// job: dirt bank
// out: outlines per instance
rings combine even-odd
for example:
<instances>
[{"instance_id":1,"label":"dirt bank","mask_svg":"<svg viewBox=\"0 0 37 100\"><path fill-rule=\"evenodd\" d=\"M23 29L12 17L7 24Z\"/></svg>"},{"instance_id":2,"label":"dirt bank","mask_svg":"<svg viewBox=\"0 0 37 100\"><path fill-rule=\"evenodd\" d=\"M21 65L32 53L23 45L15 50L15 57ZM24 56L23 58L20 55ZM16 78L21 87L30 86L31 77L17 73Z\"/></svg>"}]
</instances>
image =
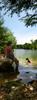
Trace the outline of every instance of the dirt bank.
<instances>
[{"instance_id":1,"label":"dirt bank","mask_svg":"<svg viewBox=\"0 0 37 100\"><path fill-rule=\"evenodd\" d=\"M37 100L37 81L34 80L30 82L27 84L20 84L22 83L18 80L16 81L10 81L5 83L1 86L0 87L0 100Z\"/></svg>"}]
</instances>

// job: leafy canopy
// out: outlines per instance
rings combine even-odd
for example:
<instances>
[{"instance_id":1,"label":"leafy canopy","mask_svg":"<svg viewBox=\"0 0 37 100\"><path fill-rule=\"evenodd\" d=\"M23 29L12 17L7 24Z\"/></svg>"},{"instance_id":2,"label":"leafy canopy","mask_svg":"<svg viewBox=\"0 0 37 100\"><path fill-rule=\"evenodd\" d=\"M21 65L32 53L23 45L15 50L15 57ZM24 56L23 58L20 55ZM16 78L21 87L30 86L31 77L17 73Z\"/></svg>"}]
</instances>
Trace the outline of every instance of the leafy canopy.
<instances>
[{"instance_id":1,"label":"leafy canopy","mask_svg":"<svg viewBox=\"0 0 37 100\"><path fill-rule=\"evenodd\" d=\"M3 26L4 22L1 18L0 20L0 51L3 50L5 44L8 44L6 43L11 42L14 48L15 48L16 44L16 39L11 31L5 27L4 28L4 24Z\"/></svg>"},{"instance_id":2,"label":"leafy canopy","mask_svg":"<svg viewBox=\"0 0 37 100\"><path fill-rule=\"evenodd\" d=\"M26 23L27 26L31 26L30 25L32 26L36 24L37 24L37 0L1 0L0 3L0 9L2 10L3 7L5 11L5 15L9 10L11 16L15 13L17 13L19 16L20 12L21 12L25 11L25 15L23 16L21 20L25 21L23 22Z\"/></svg>"}]
</instances>

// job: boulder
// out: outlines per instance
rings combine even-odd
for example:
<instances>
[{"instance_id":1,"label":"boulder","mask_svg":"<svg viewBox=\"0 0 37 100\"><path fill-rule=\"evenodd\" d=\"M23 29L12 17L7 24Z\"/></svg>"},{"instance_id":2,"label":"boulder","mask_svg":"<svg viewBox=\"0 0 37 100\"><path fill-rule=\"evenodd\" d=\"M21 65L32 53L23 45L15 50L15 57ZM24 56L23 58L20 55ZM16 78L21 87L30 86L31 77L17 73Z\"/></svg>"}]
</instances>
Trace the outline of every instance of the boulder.
<instances>
[{"instance_id":1,"label":"boulder","mask_svg":"<svg viewBox=\"0 0 37 100\"><path fill-rule=\"evenodd\" d=\"M10 72L8 73L12 72L15 73L13 72L18 72L19 61L16 59L14 60L16 61L13 61L10 59L5 58L7 59L2 59L0 62L0 72ZM15 62L16 67L14 71L14 69L15 65L14 67L13 62Z\"/></svg>"}]
</instances>

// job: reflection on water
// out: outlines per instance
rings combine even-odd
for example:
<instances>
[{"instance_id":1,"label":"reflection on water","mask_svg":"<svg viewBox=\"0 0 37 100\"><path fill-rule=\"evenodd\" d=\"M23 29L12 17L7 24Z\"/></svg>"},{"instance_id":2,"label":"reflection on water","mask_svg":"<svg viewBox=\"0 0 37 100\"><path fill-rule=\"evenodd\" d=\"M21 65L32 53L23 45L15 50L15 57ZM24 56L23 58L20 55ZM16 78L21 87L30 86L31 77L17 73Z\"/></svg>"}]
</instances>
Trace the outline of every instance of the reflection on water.
<instances>
[{"instance_id":1,"label":"reflection on water","mask_svg":"<svg viewBox=\"0 0 37 100\"><path fill-rule=\"evenodd\" d=\"M15 79L20 81L24 83L27 83L31 81L32 80L37 80L37 68L35 67L36 68L32 67L25 67L21 65L19 65L18 71L19 69L19 74L18 75L14 74L15 75L11 74L4 74L6 75L0 74L0 83L7 82L5 81L15 80Z\"/></svg>"},{"instance_id":2,"label":"reflection on water","mask_svg":"<svg viewBox=\"0 0 37 100\"><path fill-rule=\"evenodd\" d=\"M17 49L13 51L15 52L14 53L17 58L18 58L21 65L19 67L19 71L20 73L17 77L17 79L23 79L21 81L26 83L32 80L37 79L37 50L27 50L21 49ZM26 66L25 61L27 57L32 61L32 65L27 65Z\"/></svg>"},{"instance_id":3,"label":"reflection on water","mask_svg":"<svg viewBox=\"0 0 37 100\"><path fill-rule=\"evenodd\" d=\"M29 61L32 61L33 65L36 66L37 66L37 50L29 50L19 49L15 49L14 52L15 55L18 59L21 64L25 65L25 61L27 57L31 60Z\"/></svg>"},{"instance_id":4,"label":"reflection on water","mask_svg":"<svg viewBox=\"0 0 37 100\"><path fill-rule=\"evenodd\" d=\"M31 50L19 49L14 49L14 52L15 56L22 57L20 58L24 57L28 57L26 56L31 57L32 57L36 59L37 57L37 50Z\"/></svg>"},{"instance_id":5,"label":"reflection on water","mask_svg":"<svg viewBox=\"0 0 37 100\"><path fill-rule=\"evenodd\" d=\"M30 67L23 67L21 64L19 67L19 71L20 73L17 77L17 79L21 79L21 82L27 83L32 80L37 80L37 70L32 67L28 68Z\"/></svg>"}]
</instances>

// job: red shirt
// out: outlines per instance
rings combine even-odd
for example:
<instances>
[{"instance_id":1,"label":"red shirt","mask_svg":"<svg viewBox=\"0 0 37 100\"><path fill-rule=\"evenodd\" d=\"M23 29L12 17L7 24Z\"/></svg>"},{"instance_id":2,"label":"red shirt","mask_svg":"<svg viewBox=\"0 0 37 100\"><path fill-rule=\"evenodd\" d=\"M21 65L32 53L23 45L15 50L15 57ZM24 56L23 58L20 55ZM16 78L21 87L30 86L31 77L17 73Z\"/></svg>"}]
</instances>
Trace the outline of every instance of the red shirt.
<instances>
[{"instance_id":1,"label":"red shirt","mask_svg":"<svg viewBox=\"0 0 37 100\"><path fill-rule=\"evenodd\" d=\"M6 46L8 47L5 47L5 51L4 51L6 55L10 54L12 50L10 46Z\"/></svg>"}]
</instances>

